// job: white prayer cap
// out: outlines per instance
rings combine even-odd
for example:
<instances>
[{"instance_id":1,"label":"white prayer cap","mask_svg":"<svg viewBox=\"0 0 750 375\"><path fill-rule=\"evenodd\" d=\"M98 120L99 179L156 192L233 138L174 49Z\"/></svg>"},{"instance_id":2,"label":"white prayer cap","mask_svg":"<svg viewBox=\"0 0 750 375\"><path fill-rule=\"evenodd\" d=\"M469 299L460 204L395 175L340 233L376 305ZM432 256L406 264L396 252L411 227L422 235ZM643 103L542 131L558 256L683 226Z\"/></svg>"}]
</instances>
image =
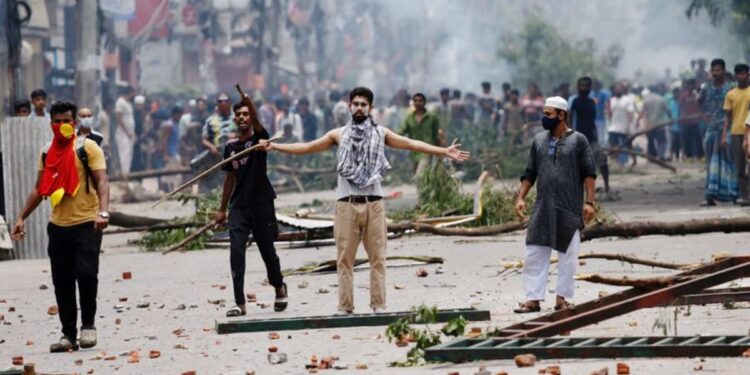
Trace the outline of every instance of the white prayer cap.
<instances>
[{"instance_id":1,"label":"white prayer cap","mask_svg":"<svg viewBox=\"0 0 750 375\"><path fill-rule=\"evenodd\" d=\"M134 103L137 104L145 104L145 97L141 95L138 95L134 97Z\"/></svg>"},{"instance_id":2,"label":"white prayer cap","mask_svg":"<svg viewBox=\"0 0 750 375\"><path fill-rule=\"evenodd\" d=\"M557 96L553 97L546 98L545 107L550 107L565 111L568 111L568 105L567 100L561 97Z\"/></svg>"},{"instance_id":3,"label":"white prayer cap","mask_svg":"<svg viewBox=\"0 0 750 375\"><path fill-rule=\"evenodd\" d=\"M196 105L196 100L194 99L190 99L188 102L188 106L191 107L195 107Z\"/></svg>"}]
</instances>

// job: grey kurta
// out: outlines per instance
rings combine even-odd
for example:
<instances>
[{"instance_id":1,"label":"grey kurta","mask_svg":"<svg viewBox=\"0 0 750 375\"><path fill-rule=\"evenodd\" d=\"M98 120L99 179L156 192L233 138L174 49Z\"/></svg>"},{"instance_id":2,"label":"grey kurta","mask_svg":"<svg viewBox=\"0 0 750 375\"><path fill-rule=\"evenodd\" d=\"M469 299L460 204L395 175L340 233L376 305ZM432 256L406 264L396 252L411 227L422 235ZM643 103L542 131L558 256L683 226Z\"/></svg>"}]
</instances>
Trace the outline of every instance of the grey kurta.
<instances>
[{"instance_id":1,"label":"grey kurta","mask_svg":"<svg viewBox=\"0 0 750 375\"><path fill-rule=\"evenodd\" d=\"M585 136L574 130L569 130L556 142L550 132L546 131L538 134L534 137L530 151L528 163L521 180L527 179L532 184L537 183L537 197L528 226L526 245L549 246L558 251L565 252L576 230L582 229L584 225L582 217L584 198L584 189L583 182L586 177L596 178L593 152Z\"/></svg>"}]
</instances>

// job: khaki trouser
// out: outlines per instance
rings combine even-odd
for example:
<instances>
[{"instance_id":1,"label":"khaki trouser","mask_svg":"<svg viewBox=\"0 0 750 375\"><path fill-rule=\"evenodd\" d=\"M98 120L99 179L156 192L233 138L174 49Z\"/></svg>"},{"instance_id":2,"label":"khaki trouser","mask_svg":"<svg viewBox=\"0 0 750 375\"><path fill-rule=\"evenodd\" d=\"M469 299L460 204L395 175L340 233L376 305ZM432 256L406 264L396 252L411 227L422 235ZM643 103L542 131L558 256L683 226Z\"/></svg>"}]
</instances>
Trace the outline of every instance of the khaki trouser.
<instances>
[{"instance_id":1,"label":"khaki trouser","mask_svg":"<svg viewBox=\"0 0 750 375\"><path fill-rule=\"evenodd\" d=\"M337 250L337 260L339 311L354 311L353 290L353 268L359 243L364 242L364 247L369 259L371 269L370 278L370 308L385 308L385 263L387 234L384 207L384 202L381 200L362 204L337 201L334 225L334 234Z\"/></svg>"}]
</instances>

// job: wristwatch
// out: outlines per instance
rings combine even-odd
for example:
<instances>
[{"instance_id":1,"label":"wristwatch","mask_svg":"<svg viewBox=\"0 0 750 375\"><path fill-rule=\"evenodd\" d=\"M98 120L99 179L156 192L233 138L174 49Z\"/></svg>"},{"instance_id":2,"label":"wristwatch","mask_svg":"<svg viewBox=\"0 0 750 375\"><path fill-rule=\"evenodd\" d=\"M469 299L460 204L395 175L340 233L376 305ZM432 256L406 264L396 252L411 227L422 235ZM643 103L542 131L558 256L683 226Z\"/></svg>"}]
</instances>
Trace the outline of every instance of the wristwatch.
<instances>
[{"instance_id":1,"label":"wristwatch","mask_svg":"<svg viewBox=\"0 0 750 375\"><path fill-rule=\"evenodd\" d=\"M98 214L98 216L105 219L109 219L110 217L110 213L106 211L100 211Z\"/></svg>"}]
</instances>

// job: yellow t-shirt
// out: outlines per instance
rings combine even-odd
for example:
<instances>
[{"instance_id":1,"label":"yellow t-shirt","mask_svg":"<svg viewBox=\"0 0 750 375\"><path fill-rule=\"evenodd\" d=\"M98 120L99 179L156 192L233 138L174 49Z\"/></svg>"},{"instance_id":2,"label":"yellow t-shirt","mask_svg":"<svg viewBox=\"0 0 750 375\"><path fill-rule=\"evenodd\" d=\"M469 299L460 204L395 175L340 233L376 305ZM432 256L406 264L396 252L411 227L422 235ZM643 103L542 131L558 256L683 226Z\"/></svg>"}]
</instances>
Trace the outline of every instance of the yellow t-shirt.
<instances>
[{"instance_id":1,"label":"yellow t-shirt","mask_svg":"<svg viewBox=\"0 0 750 375\"><path fill-rule=\"evenodd\" d=\"M737 87L729 91L726 96L723 110L732 110L731 135L743 135L745 131L745 121L748 115L748 109L750 106L750 87L746 87L744 90Z\"/></svg>"},{"instance_id":2,"label":"yellow t-shirt","mask_svg":"<svg viewBox=\"0 0 750 375\"><path fill-rule=\"evenodd\" d=\"M75 225L90 221L94 221L99 213L99 201L95 183L92 177L89 181L89 193L86 192L86 172L79 158L76 155L75 163L79 178L80 186L76 195L72 197L65 195L57 206L53 208L50 219L50 222L56 225L66 227ZM86 138L83 142L83 147L87 154L89 166L92 171L105 170L106 166L105 158L102 149L92 140ZM39 164L39 171L43 171L42 156L44 150L40 153ZM80 147L80 143L76 143L76 149ZM45 146L45 150L49 147Z\"/></svg>"}]
</instances>

